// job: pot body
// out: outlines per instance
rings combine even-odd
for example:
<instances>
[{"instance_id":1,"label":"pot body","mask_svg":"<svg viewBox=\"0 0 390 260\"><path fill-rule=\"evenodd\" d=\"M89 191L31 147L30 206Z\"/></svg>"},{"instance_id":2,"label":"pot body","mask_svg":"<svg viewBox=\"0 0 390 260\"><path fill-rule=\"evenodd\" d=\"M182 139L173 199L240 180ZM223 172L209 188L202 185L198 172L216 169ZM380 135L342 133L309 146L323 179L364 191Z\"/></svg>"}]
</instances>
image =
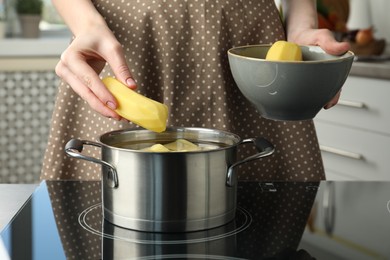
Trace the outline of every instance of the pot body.
<instances>
[{"instance_id":1,"label":"pot body","mask_svg":"<svg viewBox=\"0 0 390 260\"><path fill-rule=\"evenodd\" d=\"M102 152L101 160L75 156L70 146L66 148L68 155L101 163L103 172L102 181L104 218L115 225L135 230L165 232L182 232L208 229L223 225L234 219L236 210L236 175L232 173L232 168L243 162L236 162L237 146L243 142L237 135L227 132L201 128L169 128L164 133L156 133L146 130L125 130L111 132L100 136L100 144L88 142L94 145L101 146ZM209 148L205 150L189 152L146 152L139 149L158 143L168 143L181 138ZM262 153L271 154L273 150Z\"/></svg>"},{"instance_id":2,"label":"pot body","mask_svg":"<svg viewBox=\"0 0 390 260\"><path fill-rule=\"evenodd\" d=\"M234 218L236 199L236 186L230 187L226 185L227 161L234 159L235 149L203 153L182 153L178 154L162 153L137 153L125 151L119 151L103 147L102 160L113 163L118 173L118 188L113 188L108 166L103 168L103 187L104 215L106 219L115 224L132 229L154 231L184 231L204 229L225 224Z\"/></svg>"}]
</instances>

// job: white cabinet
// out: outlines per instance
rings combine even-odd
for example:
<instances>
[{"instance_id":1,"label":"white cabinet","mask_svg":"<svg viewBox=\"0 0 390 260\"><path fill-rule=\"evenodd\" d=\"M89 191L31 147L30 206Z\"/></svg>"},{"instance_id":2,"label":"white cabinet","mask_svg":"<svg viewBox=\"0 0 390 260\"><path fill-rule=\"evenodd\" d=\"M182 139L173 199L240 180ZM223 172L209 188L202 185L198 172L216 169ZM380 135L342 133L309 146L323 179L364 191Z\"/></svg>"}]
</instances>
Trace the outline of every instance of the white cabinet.
<instances>
[{"instance_id":1,"label":"white cabinet","mask_svg":"<svg viewBox=\"0 0 390 260\"><path fill-rule=\"evenodd\" d=\"M317 259L330 259L334 260L345 259L363 260L370 259L389 259L390 253L389 241L390 227L390 194L388 182L362 182L359 181L355 182L322 182L316 199L312 217L311 229L307 228L302 238L300 247L308 251L311 255Z\"/></svg>"},{"instance_id":2,"label":"white cabinet","mask_svg":"<svg viewBox=\"0 0 390 260\"><path fill-rule=\"evenodd\" d=\"M343 88L340 103L330 110L321 111L317 116L315 120L319 142L321 146L325 168L328 173L326 178L336 180L390 180L390 80L369 78L353 76L349 76Z\"/></svg>"}]
</instances>

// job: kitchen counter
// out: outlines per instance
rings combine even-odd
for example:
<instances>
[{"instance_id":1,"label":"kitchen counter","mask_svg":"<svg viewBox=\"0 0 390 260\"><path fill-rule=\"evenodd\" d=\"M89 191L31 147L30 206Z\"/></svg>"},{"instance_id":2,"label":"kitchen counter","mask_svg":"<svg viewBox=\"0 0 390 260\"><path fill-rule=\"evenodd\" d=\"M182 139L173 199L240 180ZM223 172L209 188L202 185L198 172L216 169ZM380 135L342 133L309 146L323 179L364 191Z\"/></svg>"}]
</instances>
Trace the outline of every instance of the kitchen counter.
<instances>
[{"instance_id":1,"label":"kitchen counter","mask_svg":"<svg viewBox=\"0 0 390 260\"><path fill-rule=\"evenodd\" d=\"M386 61L366 62L361 62L357 61L353 63L350 73L351 76L369 77L370 78L383 79L390 80L390 61Z\"/></svg>"},{"instance_id":2,"label":"kitchen counter","mask_svg":"<svg viewBox=\"0 0 390 260\"><path fill-rule=\"evenodd\" d=\"M71 35L67 30L60 30L59 33L52 35L45 33L42 38L34 39L22 39L18 38L12 39L4 39L0 40L0 57L3 61L0 66L1 70L9 71L21 66L25 69L33 68L37 66L36 59L30 63L30 59L39 57L41 63L50 58L55 60L50 62L47 62L46 69L54 68L61 53L65 50L69 43ZM377 61L363 62L357 61L353 63L350 73L350 75L375 78L384 79L390 79L390 60L386 61ZM384 55L389 55L390 49L388 46Z\"/></svg>"},{"instance_id":3,"label":"kitchen counter","mask_svg":"<svg viewBox=\"0 0 390 260\"><path fill-rule=\"evenodd\" d=\"M57 27L59 28L53 29L42 30L39 38L4 38L0 39L0 58L16 58L39 57L60 57L61 54L66 48L70 44L71 35L70 31L66 27L61 26Z\"/></svg>"},{"instance_id":4,"label":"kitchen counter","mask_svg":"<svg viewBox=\"0 0 390 260\"><path fill-rule=\"evenodd\" d=\"M238 208L235 220L223 226L212 229L185 233L165 233L139 232L114 225L103 219L101 199L101 184L97 181L43 181L8 226L0 232L0 259L2 254L10 257L1 259L30 259L33 254L35 259L123 259L189 259L284 259L288 256L295 259L298 255L320 259L389 259L390 251L386 243L390 238L390 182L298 182L275 182L271 183L247 182L240 182L238 186L237 201Z\"/></svg>"},{"instance_id":5,"label":"kitchen counter","mask_svg":"<svg viewBox=\"0 0 390 260\"><path fill-rule=\"evenodd\" d=\"M66 49L69 44L71 37L69 30L65 28L54 30L47 30L41 31L41 36L35 39L21 38L6 38L0 39L0 71L8 71L12 72L17 71L39 71L46 70L53 71L59 59L62 52Z\"/></svg>"},{"instance_id":6,"label":"kitchen counter","mask_svg":"<svg viewBox=\"0 0 390 260\"><path fill-rule=\"evenodd\" d=\"M370 57L361 57L360 61L358 56L358 60L353 63L350 73L351 76L355 76L372 78L390 80L390 44L385 49L384 53L380 56L375 57L374 55L370 61Z\"/></svg>"},{"instance_id":7,"label":"kitchen counter","mask_svg":"<svg viewBox=\"0 0 390 260\"><path fill-rule=\"evenodd\" d=\"M7 225L28 199L37 187L37 184L0 184L0 232Z\"/></svg>"}]
</instances>

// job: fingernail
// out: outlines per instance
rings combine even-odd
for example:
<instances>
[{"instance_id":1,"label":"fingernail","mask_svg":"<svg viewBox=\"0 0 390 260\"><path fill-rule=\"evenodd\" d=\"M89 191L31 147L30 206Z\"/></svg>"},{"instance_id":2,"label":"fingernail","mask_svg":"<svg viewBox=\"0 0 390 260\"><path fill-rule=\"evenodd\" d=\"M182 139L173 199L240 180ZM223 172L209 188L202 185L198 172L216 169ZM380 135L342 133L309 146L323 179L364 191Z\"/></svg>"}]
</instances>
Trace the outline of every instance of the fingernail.
<instances>
[{"instance_id":1,"label":"fingernail","mask_svg":"<svg viewBox=\"0 0 390 260\"><path fill-rule=\"evenodd\" d=\"M115 110L116 108L115 104L113 102L109 101L105 104L110 108L110 109Z\"/></svg>"},{"instance_id":2,"label":"fingernail","mask_svg":"<svg viewBox=\"0 0 390 260\"><path fill-rule=\"evenodd\" d=\"M136 84L134 80L135 79L129 78L126 80L126 84L129 86L135 86Z\"/></svg>"}]
</instances>

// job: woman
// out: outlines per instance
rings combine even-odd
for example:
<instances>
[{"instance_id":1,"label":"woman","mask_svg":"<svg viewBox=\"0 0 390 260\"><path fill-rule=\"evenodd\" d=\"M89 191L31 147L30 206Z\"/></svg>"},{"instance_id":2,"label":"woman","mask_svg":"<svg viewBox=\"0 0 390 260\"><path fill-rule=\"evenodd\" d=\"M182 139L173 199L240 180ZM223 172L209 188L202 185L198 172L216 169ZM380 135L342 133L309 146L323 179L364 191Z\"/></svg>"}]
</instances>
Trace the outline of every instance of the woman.
<instances>
[{"instance_id":1,"label":"woman","mask_svg":"<svg viewBox=\"0 0 390 260\"><path fill-rule=\"evenodd\" d=\"M249 1L213 0L136 0L132 1L86 0L71 0L67 1L53 0L54 4L74 35L73 41L64 52L55 72L63 79L56 102L51 131L43 166L42 179L100 179L100 166L87 162L68 158L63 151L66 142L73 137L90 140L95 139L103 133L117 129L133 127L131 123L123 120L115 113L116 101L101 82L101 77L108 75L114 76L129 87L151 98L164 103L169 107L168 125L205 127L231 131L243 137L264 136L276 146L276 152L268 158L249 164L241 169L240 178L268 180L320 180L325 178L322 162L314 127L312 121L288 122L278 122L262 118L251 104L239 92L230 73L227 58L227 50L233 46L274 42L283 38L301 44L318 45L331 54L340 54L348 51L348 44L336 42L328 30L316 30L317 18L314 0L285 0L286 26L285 32L274 0ZM337 103L338 95L324 107L328 108ZM99 150L84 151L95 157L99 157Z\"/></svg>"}]
</instances>

